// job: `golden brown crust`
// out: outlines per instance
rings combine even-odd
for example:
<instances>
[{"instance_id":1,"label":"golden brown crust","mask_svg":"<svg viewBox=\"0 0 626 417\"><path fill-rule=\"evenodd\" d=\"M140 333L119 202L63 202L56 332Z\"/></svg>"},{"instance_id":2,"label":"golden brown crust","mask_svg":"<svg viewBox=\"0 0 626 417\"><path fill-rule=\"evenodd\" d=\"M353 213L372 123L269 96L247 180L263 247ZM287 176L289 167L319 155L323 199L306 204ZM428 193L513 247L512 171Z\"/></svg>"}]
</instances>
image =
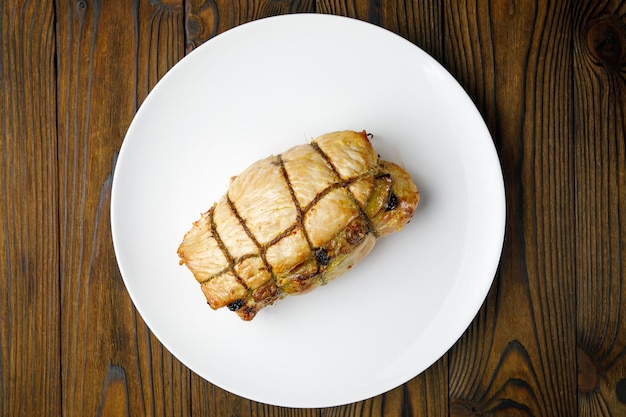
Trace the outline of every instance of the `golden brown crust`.
<instances>
[{"instance_id":1,"label":"golden brown crust","mask_svg":"<svg viewBox=\"0 0 626 417\"><path fill-rule=\"evenodd\" d=\"M227 306L245 320L251 320L259 310L285 296L304 293L341 275L369 253L378 237L400 230L410 219L419 200L417 188L406 171L395 164L379 160L365 132L343 131L326 134L307 144L295 146L281 154L257 161L233 179L225 196L195 222L179 247L180 262L188 267L199 282L210 306L215 309Z\"/></svg>"}]
</instances>

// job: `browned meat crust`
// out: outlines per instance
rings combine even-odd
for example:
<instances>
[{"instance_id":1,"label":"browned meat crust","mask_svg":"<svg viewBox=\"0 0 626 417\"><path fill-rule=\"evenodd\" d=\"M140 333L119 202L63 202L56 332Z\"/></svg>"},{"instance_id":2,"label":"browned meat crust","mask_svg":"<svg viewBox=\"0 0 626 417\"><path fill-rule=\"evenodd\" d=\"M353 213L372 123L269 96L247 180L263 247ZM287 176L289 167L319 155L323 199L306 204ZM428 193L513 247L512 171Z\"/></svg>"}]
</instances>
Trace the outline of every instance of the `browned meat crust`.
<instances>
[{"instance_id":1,"label":"browned meat crust","mask_svg":"<svg viewBox=\"0 0 626 417\"><path fill-rule=\"evenodd\" d=\"M288 295L302 294L328 282L342 274L367 255L373 247L377 238L401 230L411 218L419 201L419 193L409 174L398 165L379 159L365 132L341 131L323 135L308 144L296 146L280 154L257 161L233 180L226 194L195 222L178 249L181 264L186 264L200 284L209 305L214 309L226 306L245 320L252 320L259 310Z\"/></svg>"}]
</instances>

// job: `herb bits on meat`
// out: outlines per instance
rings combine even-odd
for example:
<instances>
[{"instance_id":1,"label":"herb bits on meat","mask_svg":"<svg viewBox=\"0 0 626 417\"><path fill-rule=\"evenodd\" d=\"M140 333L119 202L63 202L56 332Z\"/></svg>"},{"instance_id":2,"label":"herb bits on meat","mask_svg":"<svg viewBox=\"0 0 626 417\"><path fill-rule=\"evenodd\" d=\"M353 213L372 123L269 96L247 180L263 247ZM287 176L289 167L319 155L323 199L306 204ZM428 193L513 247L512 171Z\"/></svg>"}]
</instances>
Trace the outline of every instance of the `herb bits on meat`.
<instances>
[{"instance_id":1,"label":"herb bits on meat","mask_svg":"<svg viewBox=\"0 0 626 417\"><path fill-rule=\"evenodd\" d=\"M366 256L374 246L376 239L401 230L410 220L419 201L418 189L407 172L396 164L381 160L373 148L366 132L340 131L323 135L306 144L296 146L280 154L255 162L233 180L225 195L196 221L179 246L180 263L186 265L199 283L209 304L214 310L225 306L244 320L252 320L260 310L286 296L305 293L338 277Z\"/></svg>"}]
</instances>

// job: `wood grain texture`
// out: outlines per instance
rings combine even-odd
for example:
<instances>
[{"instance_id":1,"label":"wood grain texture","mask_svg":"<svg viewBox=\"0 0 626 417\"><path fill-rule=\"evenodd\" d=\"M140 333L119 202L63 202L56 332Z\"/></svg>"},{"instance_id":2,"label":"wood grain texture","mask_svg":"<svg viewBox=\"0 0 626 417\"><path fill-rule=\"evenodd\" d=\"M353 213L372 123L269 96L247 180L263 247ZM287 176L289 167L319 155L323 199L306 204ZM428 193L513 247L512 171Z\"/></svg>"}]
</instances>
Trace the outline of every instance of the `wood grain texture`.
<instances>
[{"instance_id":1,"label":"wood grain texture","mask_svg":"<svg viewBox=\"0 0 626 417\"><path fill-rule=\"evenodd\" d=\"M133 37L135 52L131 73L135 78L135 99L137 108L164 74L179 61L185 55L184 17L183 0L153 0L148 2L144 1L135 1L132 10L136 20L134 27Z\"/></svg>"},{"instance_id":2,"label":"wood grain texture","mask_svg":"<svg viewBox=\"0 0 626 417\"><path fill-rule=\"evenodd\" d=\"M0 2L0 151L2 172L0 178L0 307L0 415L35 415L43 410L60 415L61 390L58 365L60 351L59 328L59 264L57 210L55 105L56 85L55 71L54 14L52 7L46 3L15 1ZM39 35L32 35L35 27Z\"/></svg>"},{"instance_id":3,"label":"wood grain texture","mask_svg":"<svg viewBox=\"0 0 626 417\"><path fill-rule=\"evenodd\" d=\"M183 55L182 5L143 1L79 1L57 1L58 77L59 192L60 196L61 298L63 410L65 416L155 415L176 416L189 414L189 371L170 355L149 331L133 307L117 268L111 240L109 206L113 171L117 154L127 128L139 104L156 82Z\"/></svg>"},{"instance_id":4,"label":"wood grain texture","mask_svg":"<svg viewBox=\"0 0 626 417\"><path fill-rule=\"evenodd\" d=\"M599 1L592 4L581 3L575 12L574 39L575 122L577 127L575 136L577 220L576 272L577 284L577 339L579 346L579 394L578 401L580 416L616 416L626 414L626 329L624 322L626 309L626 177L626 1Z\"/></svg>"},{"instance_id":5,"label":"wood grain texture","mask_svg":"<svg viewBox=\"0 0 626 417\"><path fill-rule=\"evenodd\" d=\"M506 186L507 216L506 239L498 278L483 308L470 328L450 353L451 415L538 416L571 416L577 414L575 359L575 204L572 118L571 33L572 18L570 5L565 2L450 2L444 7L447 38L445 64L475 100L493 134L501 159Z\"/></svg>"},{"instance_id":6,"label":"wood grain texture","mask_svg":"<svg viewBox=\"0 0 626 417\"><path fill-rule=\"evenodd\" d=\"M56 96L54 24L54 9L46 2L2 1L0 6L0 150L2 158L0 180L0 311L0 415L41 415L44 411L54 415L61 415L60 400L61 396L59 356L60 352L58 290L59 282L58 217L56 185L56 137L55 122Z\"/></svg>"}]
</instances>

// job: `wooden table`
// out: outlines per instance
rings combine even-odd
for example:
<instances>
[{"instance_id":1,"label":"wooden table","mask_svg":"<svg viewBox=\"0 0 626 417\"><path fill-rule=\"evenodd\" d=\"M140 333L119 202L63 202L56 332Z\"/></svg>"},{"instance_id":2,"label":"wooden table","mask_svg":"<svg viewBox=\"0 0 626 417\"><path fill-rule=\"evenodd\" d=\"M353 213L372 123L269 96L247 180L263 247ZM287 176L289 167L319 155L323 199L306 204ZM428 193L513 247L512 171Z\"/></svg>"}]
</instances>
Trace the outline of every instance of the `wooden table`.
<instances>
[{"instance_id":1,"label":"wooden table","mask_svg":"<svg viewBox=\"0 0 626 417\"><path fill-rule=\"evenodd\" d=\"M626 1L362 0L338 1L112 0L37 1L7 0L0 1L1 190L0 207L0 416L370 416L625 416L626 404ZM159 343L134 309L118 270L111 240L109 205L114 165L124 134L139 105L162 75L191 50L217 34L248 21L267 16L295 12L318 12L352 16L388 28L426 50L456 77L476 103L491 131L501 160L506 186L507 218L506 236L500 267L488 297L473 323L452 349L425 372L396 389L363 402L326 409L286 409L249 401L224 391L193 374Z\"/></svg>"}]
</instances>

